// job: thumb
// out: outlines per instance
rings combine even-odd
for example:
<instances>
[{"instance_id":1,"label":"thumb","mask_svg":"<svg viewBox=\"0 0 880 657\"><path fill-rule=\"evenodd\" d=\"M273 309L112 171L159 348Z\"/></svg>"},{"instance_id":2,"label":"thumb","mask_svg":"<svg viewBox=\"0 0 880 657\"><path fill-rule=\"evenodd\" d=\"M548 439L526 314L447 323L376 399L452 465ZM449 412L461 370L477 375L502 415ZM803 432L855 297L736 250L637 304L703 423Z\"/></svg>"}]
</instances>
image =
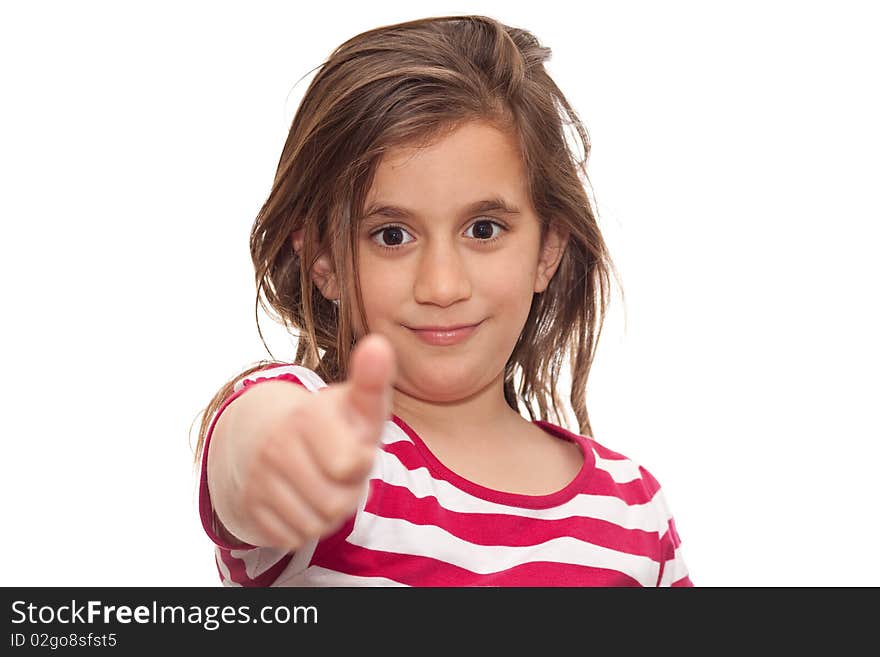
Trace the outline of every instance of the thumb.
<instances>
[{"instance_id":1,"label":"thumb","mask_svg":"<svg viewBox=\"0 0 880 657\"><path fill-rule=\"evenodd\" d=\"M393 348L386 337L374 333L363 337L356 345L351 356L348 379L348 400L353 411L372 427L378 427L387 420L391 412L391 403L392 387L396 370L396 361Z\"/></svg>"}]
</instances>

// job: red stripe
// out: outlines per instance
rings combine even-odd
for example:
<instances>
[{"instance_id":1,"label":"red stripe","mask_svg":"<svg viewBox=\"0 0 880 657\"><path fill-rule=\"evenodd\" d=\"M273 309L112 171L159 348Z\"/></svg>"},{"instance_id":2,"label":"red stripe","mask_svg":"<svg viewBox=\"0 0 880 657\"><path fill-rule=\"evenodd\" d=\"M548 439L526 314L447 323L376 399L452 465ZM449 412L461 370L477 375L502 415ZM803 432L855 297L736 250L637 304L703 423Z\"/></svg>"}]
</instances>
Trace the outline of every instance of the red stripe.
<instances>
[{"instance_id":1,"label":"red stripe","mask_svg":"<svg viewBox=\"0 0 880 657\"><path fill-rule=\"evenodd\" d=\"M591 494L616 497L629 505L641 505L650 502L653 498L659 487L643 479L636 479L623 483L619 483L614 480L610 473L597 466L587 488L583 492Z\"/></svg>"},{"instance_id":2,"label":"red stripe","mask_svg":"<svg viewBox=\"0 0 880 657\"><path fill-rule=\"evenodd\" d=\"M301 386L306 387L304 383L295 375L290 373L285 372L269 376L261 376L255 379L245 378L242 382L243 389L254 384L271 380L281 380L293 382L298 384ZM256 372L255 372L248 376L254 376ZM287 367L282 365L276 367ZM265 370L260 370L260 372L267 371Z\"/></svg>"},{"instance_id":3,"label":"red stripe","mask_svg":"<svg viewBox=\"0 0 880 657\"><path fill-rule=\"evenodd\" d=\"M659 532L625 528L604 520L588 517L572 517L557 519L541 519L497 513L472 513L452 511L441 506L435 497L418 498L407 488L388 484L380 480L372 480L365 510L381 517L402 519L417 525L437 526L469 543L487 546L533 546L559 537L570 537L621 552L650 558L661 562Z\"/></svg>"},{"instance_id":4,"label":"red stripe","mask_svg":"<svg viewBox=\"0 0 880 657\"><path fill-rule=\"evenodd\" d=\"M658 576L658 585L662 578L664 569L666 565L675 559L675 553L681 542L675 528L674 520L671 517L668 521L668 528L661 538L660 542L661 548L661 565L660 572ZM672 586L693 586L688 583L677 584L673 583ZM685 580L689 581L686 576Z\"/></svg>"},{"instance_id":5,"label":"red stripe","mask_svg":"<svg viewBox=\"0 0 880 657\"><path fill-rule=\"evenodd\" d=\"M688 575L682 578L671 584L672 587L694 587L694 585L690 579Z\"/></svg>"},{"instance_id":6,"label":"red stripe","mask_svg":"<svg viewBox=\"0 0 880 657\"><path fill-rule=\"evenodd\" d=\"M681 546L681 538L675 530L675 521L671 517L666 524L667 528L665 536L668 536L673 549L677 549L680 544Z\"/></svg>"},{"instance_id":7,"label":"red stripe","mask_svg":"<svg viewBox=\"0 0 880 657\"><path fill-rule=\"evenodd\" d=\"M660 540L660 551L661 569L658 578L658 586L662 577L665 564L674 560L676 550L680 544L680 539L675 531L673 520L670 518L667 523L667 530L662 536Z\"/></svg>"},{"instance_id":8,"label":"red stripe","mask_svg":"<svg viewBox=\"0 0 880 657\"><path fill-rule=\"evenodd\" d=\"M675 555L675 547L668 531L663 534L660 540L660 558L662 562L665 562L673 560Z\"/></svg>"},{"instance_id":9,"label":"red stripe","mask_svg":"<svg viewBox=\"0 0 880 657\"><path fill-rule=\"evenodd\" d=\"M247 586L250 579L246 573L243 561L232 556L229 550L222 548L219 551L221 559L229 572L228 580L232 582L239 584L243 586Z\"/></svg>"},{"instance_id":10,"label":"red stripe","mask_svg":"<svg viewBox=\"0 0 880 657\"><path fill-rule=\"evenodd\" d=\"M350 535L353 530L355 519L353 514L337 531L330 535L319 541L312 556L310 565L318 561L333 559L333 554L341 548L346 538Z\"/></svg>"},{"instance_id":11,"label":"red stripe","mask_svg":"<svg viewBox=\"0 0 880 657\"><path fill-rule=\"evenodd\" d=\"M256 578L252 580L252 586L267 587L272 585L286 568L292 559L293 553L289 553L284 556L274 565L262 573Z\"/></svg>"},{"instance_id":12,"label":"red stripe","mask_svg":"<svg viewBox=\"0 0 880 657\"><path fill-rule=\"evenodd\" d=\"M655 587L659 587L662 579L666 564L666 562L665 561L660 563L660 565L657 578L655 585Z\"/></svg>"},{"instance_id":13,"label":"red stripe","mask_svg":"<svg viewBox=\"0 0 880 657\"><path fill-rule=\"evenodd\" d=\"M594 449L601 458L611 460L629 460L625 456L617 452L613 451L597 442L593 439L588 438L587 441Z\"/></svg>"},{"instance_id":14,"label":"red stripe","mask_svg":"<svg viewBox=\"0 0 880 657\"><path fill-rule=\"evenodd\" d=\"M610 496L620 499L629 505L637 505L649 503L660 486L652 479L648 482L638 479L621 484L614 481L609 473L596 467L581 493ZM384 446L384 451L397 457L406 469L410 471L425 467L425 460L416 446L408 441L398 441ZM436 477L438 473L432 472L432 476Z\"/></svg>"},{"instance_id":15,"label":"red stripe","mask_svg":"<svg viewBox=\"0 0 880 657\"><path fill-rule=\"evenodd\" d=\"M639 472L642 480L647 488L651 490L653 496L653 493L660 489L660 485L656 478L645 468L639 465Z\"/></svg>"},{"instance_id":16,"label":"red stripe","mask_svg":"<svg viewBox=\"0 0 880 657\"><path fill-rule=\"evenodd\" d=\"M620 572L601 568L541 561L523 564L496 573L480 574L433 558L372 550L346 543L330 560L330 555L313 561L314 565L355 576L386 578L410 586L458 587L477 586L553 586L557 587L570 586L641 586L636 580Z\"/></svg>"},{"instance_id":17,"label":"red stripe","mask_svg":"<svg viewBox=\"0 0 880 657\"><path fill-rule=\"evenodd\" d=\"M677 531L674 519L670 517L668 523L668 533L669 533L674 547L678 548L681 543L680 537Z\"/></svg>"}]
</instances>

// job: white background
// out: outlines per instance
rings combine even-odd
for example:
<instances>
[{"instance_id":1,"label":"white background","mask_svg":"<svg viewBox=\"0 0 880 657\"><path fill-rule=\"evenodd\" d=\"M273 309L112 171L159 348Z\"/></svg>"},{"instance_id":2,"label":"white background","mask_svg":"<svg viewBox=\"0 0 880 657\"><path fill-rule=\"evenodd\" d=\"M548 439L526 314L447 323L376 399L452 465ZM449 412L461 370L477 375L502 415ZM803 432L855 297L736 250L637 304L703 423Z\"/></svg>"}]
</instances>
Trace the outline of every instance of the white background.
<instances>
[{"instance_id":1,"label":"white background","mask_svg":"<svg viewBox=\"0 0 880 657\"><path fill-rule=\"evenodd\" d=\"M597 439L647 466L662 483L673 508L694 582L705 586L878 585L878 365L878 120L878 22L869 2L542 2L317 3L279 2L34 2L0 4L0 207L3 295L2 384L2 585L218 585L211 547L199 524L189 427L220 383L266 354L256 332L247 231L268 193L292 114L315 69L336 45L367 28L429 15L479 12L531 31L554 52L548 68L580 114L593 140L589 166L603 229L622 277L626 303L616 293L589 385L588 403ZM268 320L262 323L275 356L292 358L292 342Z\"/></svg>"}]
</instances>

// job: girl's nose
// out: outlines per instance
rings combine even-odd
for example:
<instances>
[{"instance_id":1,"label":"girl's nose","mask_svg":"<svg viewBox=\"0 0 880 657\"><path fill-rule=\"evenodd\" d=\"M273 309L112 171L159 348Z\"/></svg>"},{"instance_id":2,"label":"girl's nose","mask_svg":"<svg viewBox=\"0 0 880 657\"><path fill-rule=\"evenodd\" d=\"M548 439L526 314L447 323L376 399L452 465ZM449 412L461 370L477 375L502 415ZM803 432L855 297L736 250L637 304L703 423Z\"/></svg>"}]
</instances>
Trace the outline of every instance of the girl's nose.
<instances>
[{"instance_id":1,"label":"girl's nose","mask_svg":"<svg viewBox=\"0 0 880 657\"><path fill-rule=\"evenodd\" d=\"M436 242L423 250L420 255L414 288L414 298L419 303L429 303L445 307L471 296L471 286L466 268L454 245Z\"/></svg>"}]
</instances>

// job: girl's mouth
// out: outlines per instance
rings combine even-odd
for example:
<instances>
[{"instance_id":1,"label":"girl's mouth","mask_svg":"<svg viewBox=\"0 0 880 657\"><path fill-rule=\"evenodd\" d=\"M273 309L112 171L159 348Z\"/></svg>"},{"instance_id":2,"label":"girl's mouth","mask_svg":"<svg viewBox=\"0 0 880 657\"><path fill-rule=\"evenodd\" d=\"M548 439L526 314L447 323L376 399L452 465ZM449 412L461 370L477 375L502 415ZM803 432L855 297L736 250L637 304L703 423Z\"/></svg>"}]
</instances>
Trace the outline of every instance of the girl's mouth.
<instances>
[{"instance_id":1,"label":"girl's mouth","mask_svg":"<svg viewBox=\"0 0 880 657\"><path fill-rule=\"evenodd\" d=\"M482 323L482 321L472 325L445 328L441 327L407 328L415 334L419 339L428 344L436 346L449 346L461 343L468 339L477 329Z\"/></svg>"}]
</instances>

